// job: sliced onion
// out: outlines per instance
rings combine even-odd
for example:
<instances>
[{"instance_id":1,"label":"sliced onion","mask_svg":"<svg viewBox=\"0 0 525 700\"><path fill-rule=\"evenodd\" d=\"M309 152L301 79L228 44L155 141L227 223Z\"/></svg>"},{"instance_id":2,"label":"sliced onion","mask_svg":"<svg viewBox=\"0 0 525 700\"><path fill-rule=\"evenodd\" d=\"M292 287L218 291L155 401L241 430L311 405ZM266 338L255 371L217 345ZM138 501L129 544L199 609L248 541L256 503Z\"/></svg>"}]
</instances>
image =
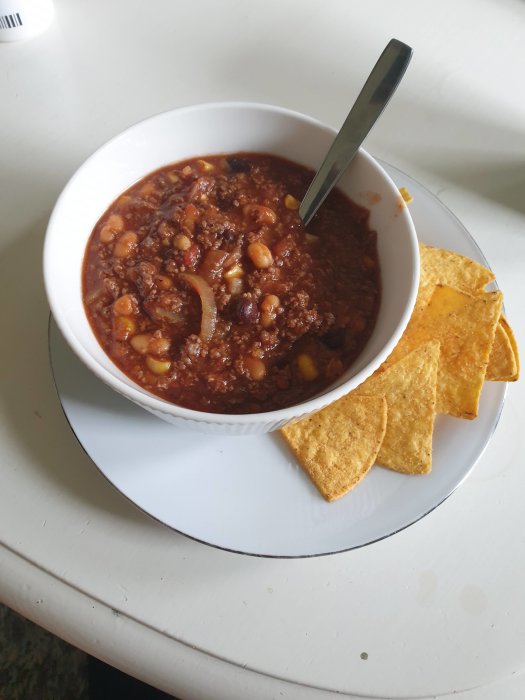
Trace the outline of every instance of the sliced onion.
<instances>
[{"instance_id":1,"label":"sliced onion","mask_svg":"<svg viewBox=\"0 0 525 700\"><path fill-rule=\"evenodd\" d=\"M213 283L215 279L222 276L224 262L228 257L228 253L222 250L211 249L206 254L199 268L198 274L209 284Z\"/></svg>"},{"instance_id":2,"label":"sliced onion","mask_svg":"<svg viewBox=\"0 0 525 700\"><path fill-rule=\"evenodd\" d=\"M170 311L161 307L155 307L155 315L159 318L175 323L181 323L184 319L183 315L179 312Z\"/></svg>"},{"instance_id":3,"label":"sliced onion","mask_svg":"<svg viewBox=\"0 0 525 700\"><path fill-rule=\"evenodd\" d=\"M198 294L201 300L202 310L200 337L204 342L209 342L214 334L217 321L217 307L213 291L206 281L199 275L191 273L180 273L180 277L186 281Z\"/></svg>"}]
</instances>

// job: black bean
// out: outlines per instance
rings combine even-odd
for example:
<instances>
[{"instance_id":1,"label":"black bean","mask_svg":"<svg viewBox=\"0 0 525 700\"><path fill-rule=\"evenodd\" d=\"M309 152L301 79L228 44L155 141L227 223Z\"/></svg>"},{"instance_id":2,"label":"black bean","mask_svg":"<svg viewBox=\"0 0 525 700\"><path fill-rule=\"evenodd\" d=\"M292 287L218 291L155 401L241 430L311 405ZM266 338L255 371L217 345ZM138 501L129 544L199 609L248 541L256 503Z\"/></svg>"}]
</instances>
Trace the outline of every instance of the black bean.
<instances>
[{"instance_id":1,"label":"black bean","mask_svg":"<svg viewBox=\"0 0 525 700\"><path fill-rule=\"evenodd\" d=\"M345 339L345 334L344 329L340 328L331 328L327 333L322 336L322 341L329 349L335 350L343 347Z\"/></svg>"},{"instance_id":2,"label":"black bean","mask_svg":"<svg viewBox=\"0 0 525 700\"><path fill-rule=\"evenodd\" d=\"M222 240L226 243L233 243L240 234L234 229L227 225L225 225L221 232Z\"/></svg>"},{"instance_id":3,"label":"black bean","mask_svg":"<svg viewBox=\"0 0 525 700\"><path fill-rule=\"evenodd\" d=\"M254 324L258 322L259 318L259 310L256 302L248 298L242 298L238 300L236 308L236 315L240 323L245 324Z\"/></svg>"},{"instance_id":4,"label":"black bean","mask_svg":"<svg viewBox=\"0 0 525 700\"><path fill-rule=\"evenodd\" d=\"M227 161L231 169L234 173L249 172L251 168L250 163L245 160L246 159L236 157L232 157L227 159Z\"/></svg>"}]
</instances>

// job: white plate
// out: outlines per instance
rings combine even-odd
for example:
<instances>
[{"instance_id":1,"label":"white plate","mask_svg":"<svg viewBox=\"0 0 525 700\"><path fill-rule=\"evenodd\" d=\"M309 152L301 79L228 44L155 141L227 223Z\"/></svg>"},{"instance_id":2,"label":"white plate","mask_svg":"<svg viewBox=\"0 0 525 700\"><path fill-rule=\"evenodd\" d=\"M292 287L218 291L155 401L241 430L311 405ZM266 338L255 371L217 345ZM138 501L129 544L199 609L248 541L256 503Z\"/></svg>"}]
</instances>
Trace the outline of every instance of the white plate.
<instances>
[{"instance_id":1,"label":"white plate","mask_svg":"<svg viewBox=\"0 0 525 700\"><path fill-rule=\"evenodd\" d=\"M142 510L179 532L210 545L247 554L278 557L303 557L334 553L366 545L393 534L415 522L439 505L461 484L483 452L497 424L505 396L506 383L487 383L483 390L478 418L472 422L438 415L434 432L433 471L427 476L406 476L375 466L359 486L334 504L326 503L297 464L278 434L242 437L204 435L170 426L113 392L93 376L70 351L53 323L50 329L50 355L58 392L66 415L80 443L109 481ZM398 186L406 186L415 198L410 210L421 241L455 250L487 265L477 245L456 217L422 186L393 167L383 164Z\"/></svg>"}]
</instances>

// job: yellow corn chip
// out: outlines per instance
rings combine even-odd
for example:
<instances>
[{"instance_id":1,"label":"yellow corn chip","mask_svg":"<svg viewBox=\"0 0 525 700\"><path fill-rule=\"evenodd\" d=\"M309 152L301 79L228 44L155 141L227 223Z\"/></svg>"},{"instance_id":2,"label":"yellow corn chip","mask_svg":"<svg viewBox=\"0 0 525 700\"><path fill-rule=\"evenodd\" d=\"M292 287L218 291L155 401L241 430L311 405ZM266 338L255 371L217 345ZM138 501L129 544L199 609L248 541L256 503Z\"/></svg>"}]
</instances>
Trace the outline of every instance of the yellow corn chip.
<instances>
[{"instance_id":1,"label":"yellow corn chip","mask_svg":"<svg viewBox=\"0 0 525 700\"><path fill-rule=\"evenodd\" d=\"M517 377L518 371L514 352L508 335L500 317L495 334L494 341L489 359L485 379L491 381L514 381Z\"/></svg>"},{"instance_id":2,"label":"yellow corn chip","mask_svg":"<svg viewBox=\"0 0 525 700\"><path fill-rule=\"evenodd\" d=\"M507 335L512 348L516 365L516 374L508 381L515 381L519 379L520 373L520 365L519 352L516 340L512 329L505 317L502 315L499 322L503 327Z\"/></svg>"},{"instance_id":3,"label":"yellow corn chip","mask_svg":"<svg viewBox=\"0 0 525 700\"><path fill-rule=\"evenodd\" d=\"M388 366L422 343L434 339L440 340L441 349L438 376L437 411L458 417L471 419L477 416L480 395L499 317L503 298L501 292L483 292L473 296L449 287L437 285L427 307L414 314L400 342L386 362Z\"/></svg>"},{"instance_id":4,"label":"yellow corn chip","mask_svg":"<svg viewBox=\"0 0 525 700\"><path fill-rule=\"evenodd\" d=\"M423 280L420 278L417 296L413 312L412 317L424 308L428 303L433 293L435 288L435 284L423 284Z\"/></svg>"},{"instance_id":5,"label":"yellow corn chip","mask_svg":"<svg viewBox=\"0 0 525 700\"><path fill-rule=\"evenodd\" d=\"M419 243L420 255L420 280L417 299L414 310L415 314L427 305L437 284L453 287L474 295L483 291L485 286L495 279L494 273L477 262L455 252Z\"/></svg>"},{"instance_id":6,"label":"yellow corn chip","mask_svg":"<svg viewBox=\"0 0 525 700\"><path fill-rule=\"evenodd\" d=\"M388 408L386 432L377 459L378 463L397 471L412 474L423 474L431 471L432 459L432 439L436 410L436 394L439 353L439 341L432 341L424 344L387 369L375 374L353 392L362 395L383 395L386 399Z\"/></svg>"},{"instance_id":7,"label":"yellow corn chip","mask_svg":"<svg viewBox=\"0 0 525 700\"><path fill-rule=\"evenodd\" d=\"M381 397L366 397L356 396L352 392L316 414L280 430L302 466L325 499L331 501L341 497L361 481L374 463L386 430L387 410L385 400Z\"/></svg>"},{"instance_id":8,"label":"yellow corn chip","mask_svg":"<svg viewBox=\"0 0 525 700\"><path fill-rule=\"evenodd\" d=\"M457 253L443 249L430 246L420 243L420 285L423 286L440 284L456 288L474 294L482 292L487 284L496 278L492 271L471 259Z\"/></svg>"},{"instance_id":9,"label":"yellow corn chip","mask_svg":"<svg viewBox=\"0 0 525 700\"><path fill-rule=\"evenodd\" d=\"M417 298L413 313L402 338L382 366L356 390L321 412L281 431L296 456L322 495L329 501L339 498L363 479L374 462L405 474L425 474L432 470L432 441L436 412L471 419L477 417L483 381L516 381L520 372L519 353L513 332L501 312L503 297L500 291L488 292L484 288L496 278L488 268L458 253L420 244L421 274Z\"/></svg>"}]
</instances>

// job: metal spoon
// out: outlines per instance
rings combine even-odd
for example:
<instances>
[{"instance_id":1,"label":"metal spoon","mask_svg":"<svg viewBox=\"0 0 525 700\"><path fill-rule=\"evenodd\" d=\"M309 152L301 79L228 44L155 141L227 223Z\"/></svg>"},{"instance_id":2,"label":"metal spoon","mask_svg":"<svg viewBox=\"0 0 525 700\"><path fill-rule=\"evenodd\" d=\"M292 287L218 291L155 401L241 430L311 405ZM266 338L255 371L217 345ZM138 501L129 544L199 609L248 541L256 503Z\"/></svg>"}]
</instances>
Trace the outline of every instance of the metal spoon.
<instances>
[{"instance_id":1,"label":"metal spoon","mask_svg":"<svg viewBox=\"0 0 525 700\"><path fill-rule=\"evenodd\" d=\"M397 39L392 39L385 48L371 72L359 95L321 165L299 207L299 214L306 227L348 166L368 133L385 108L400 83L412 56L412 48Z\"/></svg>"}]
</instances>

